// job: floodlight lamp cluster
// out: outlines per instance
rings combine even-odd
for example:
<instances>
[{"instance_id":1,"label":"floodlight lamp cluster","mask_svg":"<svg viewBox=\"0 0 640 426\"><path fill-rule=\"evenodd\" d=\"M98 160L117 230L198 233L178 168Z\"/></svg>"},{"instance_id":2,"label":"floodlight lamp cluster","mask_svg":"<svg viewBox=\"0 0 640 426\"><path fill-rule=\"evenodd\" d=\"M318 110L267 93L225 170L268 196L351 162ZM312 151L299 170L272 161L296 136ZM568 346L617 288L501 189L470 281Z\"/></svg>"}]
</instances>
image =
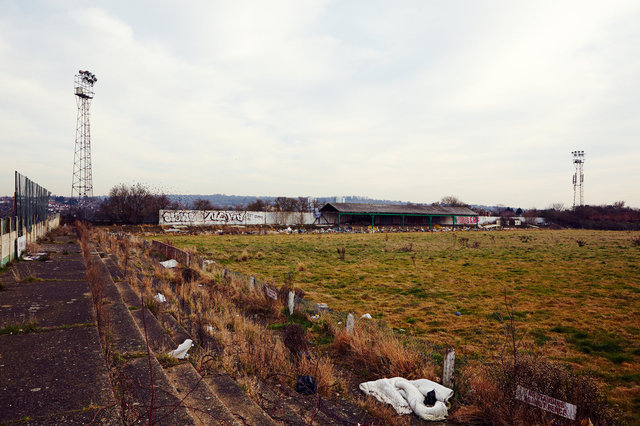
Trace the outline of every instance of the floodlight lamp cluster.
<instances>
[{"instance_id":1,"label":"floodlight lamp cluster","mask_svg":"<svg viewBox=\"0 0 640 426\"><path fill-rule=\"evenodd\" d=\"M79 74L83 78L81 79L92 86L98 81L96 76L92 73L89 71L79 70Z\"/></svg>"}]
</instances>

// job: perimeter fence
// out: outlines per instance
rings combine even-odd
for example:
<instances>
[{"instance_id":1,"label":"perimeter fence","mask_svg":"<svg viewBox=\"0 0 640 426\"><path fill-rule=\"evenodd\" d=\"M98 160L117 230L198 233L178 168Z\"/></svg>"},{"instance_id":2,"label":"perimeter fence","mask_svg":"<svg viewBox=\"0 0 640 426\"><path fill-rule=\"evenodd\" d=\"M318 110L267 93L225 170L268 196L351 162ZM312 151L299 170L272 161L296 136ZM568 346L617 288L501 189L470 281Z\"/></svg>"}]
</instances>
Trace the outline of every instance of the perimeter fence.
<instances>
[{"instance_id":1,"label":"perimeter fence","mask_svg":"<svg viewBox=\"0 0 640 426\"><path fill-rule=\"evenodd\" d=\"M13 215L5 218L0 218L0 267L18 258L26 249L27 243L34 242L59 226L60 220L59 215L48 215L48 203L51 192L15 171L15 187L13 211Z\"/></svg>"}]
</instances>

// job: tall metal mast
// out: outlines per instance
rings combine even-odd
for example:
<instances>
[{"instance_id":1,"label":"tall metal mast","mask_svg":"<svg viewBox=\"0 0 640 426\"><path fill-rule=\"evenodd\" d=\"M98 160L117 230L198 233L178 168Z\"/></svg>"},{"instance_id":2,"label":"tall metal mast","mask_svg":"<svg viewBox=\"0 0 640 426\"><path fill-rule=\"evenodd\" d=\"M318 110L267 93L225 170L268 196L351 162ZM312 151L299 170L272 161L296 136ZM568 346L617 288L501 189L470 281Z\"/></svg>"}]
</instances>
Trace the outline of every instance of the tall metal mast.
<instances>
[{"instance_id":1,"label":"tall metal mast","mask_svg":"<svg viewBox=\"0 0 640 426\"><path fill-rule=\"evenodd\" d=\"M575 172L573 176L573 184L574 190L573 207L580 206L584 206L584 182L583 165L585 160L585 156L584 151L572 151L573 158L573 162L575 167Z\"/></svg>"},{"instance_id":2,"label":"tall metal mast","mask_svg":"<svg viewBox=\"0 0 640 426\"><path fill-rule=\"evenodd\" d=\"M80 200L93 196L92 174L90 140L90 115L89 108L94 95L93 87L97 80L96 76L92 72L80 70L75 77L74 84L78 110L77 119L73 173L72 190L71 197L76 197Z\"/></svg>"}]
</instances>

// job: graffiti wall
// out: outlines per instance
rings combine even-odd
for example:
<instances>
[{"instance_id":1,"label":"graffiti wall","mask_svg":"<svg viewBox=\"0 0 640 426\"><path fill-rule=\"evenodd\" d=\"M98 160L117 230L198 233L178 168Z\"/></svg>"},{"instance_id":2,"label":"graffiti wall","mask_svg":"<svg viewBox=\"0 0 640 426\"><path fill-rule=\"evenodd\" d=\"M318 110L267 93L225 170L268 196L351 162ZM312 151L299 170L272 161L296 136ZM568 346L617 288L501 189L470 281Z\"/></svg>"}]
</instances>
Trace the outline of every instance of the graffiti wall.
<instances>
[{"instance_id":1,"label":"graffiti wall","mask_svg":"<svg viewBox=\"0 0 640 426\"><path fill-rule=\"evenodd\" d=\"M177 225L198 226L221 225L305 225L313 224L315 220L313 213L301 212L263 212L245 211L199 210L160 210L159 215L159 225Z\"/></svg>"},{"instance_id":2,"label":"graffiti wall","mask_svg":"<svg viewBox=\"0 0 640 426\"><path fill-rule=\"evenodd\" d=\"M476 225L478 222L478 217L476 216L456 216L455 219L455 223L458 225Z\"/></svg>"}]
</instances>

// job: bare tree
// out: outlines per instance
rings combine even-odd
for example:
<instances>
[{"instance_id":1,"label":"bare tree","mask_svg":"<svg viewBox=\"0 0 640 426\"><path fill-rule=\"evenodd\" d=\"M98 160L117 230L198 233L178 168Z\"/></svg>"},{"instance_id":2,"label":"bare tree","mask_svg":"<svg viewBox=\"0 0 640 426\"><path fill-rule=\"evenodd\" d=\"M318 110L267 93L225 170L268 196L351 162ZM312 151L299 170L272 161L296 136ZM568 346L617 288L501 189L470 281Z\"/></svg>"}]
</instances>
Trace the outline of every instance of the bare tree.
<instances>
[{"instance_id":1,"label":"bare tree","mask_svg":"<svg viewBox=\"0 0 640 426\"><path fill-rule=\"evenodd\" d=\"M180 207L177 203L173 202L164 194L154 195L144 186L140 184L129 186L125 184L120 184L113 187L109 192L109 196L101 205L99 209L99 215L103 218L110 221L120 223L138 224L143 223L157 223L159 210Z\"/></svg>"},{"instance_id":2,"label":"bare tree","mask_svg":"<svg viewBox=\"0 0 640 426\"><path fill-rule=\"evenodd\" d=\"M293 212L298 210L298 200L294 198L282 197L277 197L274 201L275 206L277 211L284 212Z\"/></svg>"},{"instance_id":3,"label":"bare tree","mask_svg":"<svg viewBox=\"0 0 640 426\"><path fill-rule=\"evenodd\" d=\"M211 210L215 209L211 202L207 199L197 199L193 201L192 205L192 209L195 210Z\"/></svg>"},{"instance_id":4,"label":"bare tree","mask_svg":"<svg viewBox=\"0 0 640 426\"><path fill-rule=\"evenodd\" d=\"M466 203L456 197L457 196L450 195L446 196L445 196L440 200L440 204L444 206L457 207L468 207L467 203Z\"/></svg>"},{"instance_id":5,"label":"bare tree","mask_svg":"<svg viewBox=\"0 0 640 426\"><path fill-rule=\"evenodd\" d=\"M267 211L268 204L263 200L261 199L256 199L255 201L248 204L247 206L247 210L250 211Z\"/></svg>"}]
</instances>

